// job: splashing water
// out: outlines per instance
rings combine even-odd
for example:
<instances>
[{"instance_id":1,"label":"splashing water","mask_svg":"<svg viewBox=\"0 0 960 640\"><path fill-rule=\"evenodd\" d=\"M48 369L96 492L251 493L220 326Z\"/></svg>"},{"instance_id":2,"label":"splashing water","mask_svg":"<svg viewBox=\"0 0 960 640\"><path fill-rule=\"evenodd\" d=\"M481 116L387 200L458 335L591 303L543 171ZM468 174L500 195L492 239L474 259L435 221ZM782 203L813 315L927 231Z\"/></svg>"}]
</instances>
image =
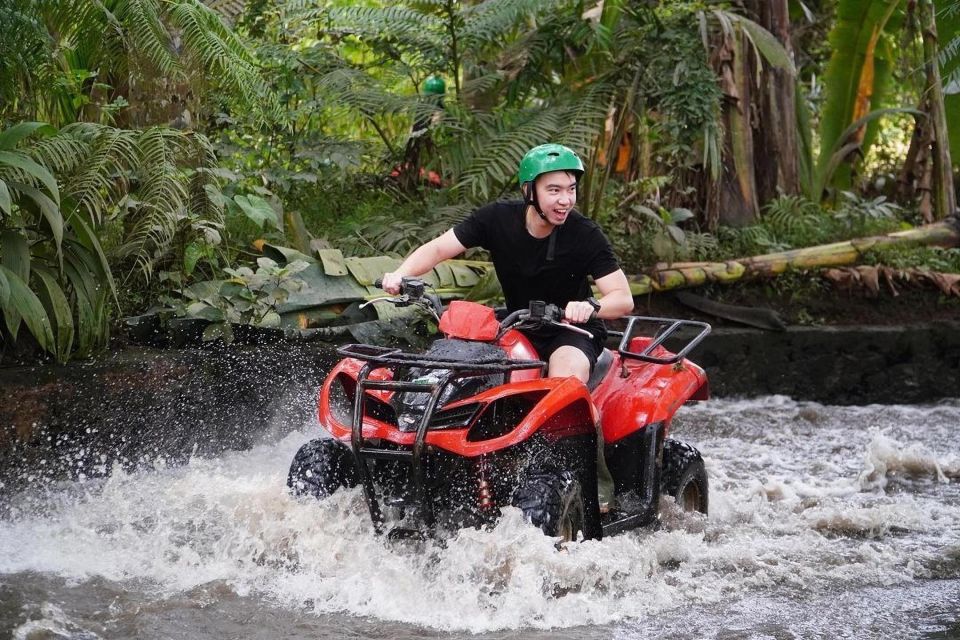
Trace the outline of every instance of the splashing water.
<instances>
[{"instance_id":1,"label":"splashing water","mask_svg":"<svg viewBox=\"0 0 960 640\"><path fill-rule=\"evenodd\" d=\"M216 459L194 458L185 466L128 473L117 467L107 479L82 481L14 497L9 517L0 522L0 572L5 583L35 596L20 596L13 614L0 588L0 632L6 623L16 637L121 637L133 620L203 619L191 627L194 638L227 636L230 624L212 612L239 611L265 625L287 617L301 625L329 624L329 635L315 627L302 637L339 637L345 624L388 626L393 637L421 637L423 627L450 633L509 632L526 638L531 631L554 629L554 637L610 637L705 637L705 629L747 629L745 637L773 637L776 631L817 634L815 614L828 635L837 628L864 629L836 608L865 606L851 594L862 593L874 609L886 597L888 611L904 611L921 590L928 602L955 602L960 589L960 471L952 432L960 417L960 401L924 407L880 406L838 408L772 397L748 401L714 401L688 409L673 431L702 450L712 484L710 517L679 513L671 502L664 501L663 527L558 548L511 508L493 530L464 530L442 544L393 547L374 535L360 490L341 491L324 502L294 499L285 491L285 472L298 446L316 434L300 432ZM102 603L96 612L64 605L80 591ZM172 633L169 620L133 635L162 638ZM927 619L960 614L955 604L927 615ZM876 637L890 630L889 621L880 621ZM261 637L295 637L289 629ZM934 584L948 585L930 595L925 589Z\"/></svg>"}]
</instances>

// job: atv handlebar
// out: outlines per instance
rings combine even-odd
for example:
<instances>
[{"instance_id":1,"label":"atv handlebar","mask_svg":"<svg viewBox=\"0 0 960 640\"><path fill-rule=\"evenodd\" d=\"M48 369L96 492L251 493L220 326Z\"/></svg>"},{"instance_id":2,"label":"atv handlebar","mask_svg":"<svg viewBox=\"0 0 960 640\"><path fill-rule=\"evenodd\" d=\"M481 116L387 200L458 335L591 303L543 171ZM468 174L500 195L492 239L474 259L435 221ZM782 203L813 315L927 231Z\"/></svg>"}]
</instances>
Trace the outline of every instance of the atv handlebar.
<instances>
[{"instance_id":1,"label":"atv handlebar","mask_svg":"<svg viewBox=\"0 0 960 640\"><path fill-rule=\"evenodd\" d=\"M529 327L554 326L582 334L592 339L594 335L589 331L562 321L564 316L563 310L559 306L541 301L532 300L528 309L520 309L508 315L500 324L501 335L508 329L515 327ZM400 294L396 296L383 296L371 299L361 305L361 308L378 301L387 301L397 306L418 305L430 311L438 320L443 308L439 298L432 294L426 293L427 283L421 279L413 277L403 277L400 286ZM382 287L383 279L378 277L373 283L375 287Z\"/></svg>"},{"instance_id":2,"label":"atv handlebar","mask_svg":"<svg viewBox=\"0 0 960 640\"><path fill-rule=\"evenodd\" d=\"M500 324L500 334L504 333L508 329L516 327L527 327L534 328L544 326L553 326L579 333L593 339L594 335L590 331L562 321L564 314L563 310L557 305L546 303L542 301L532 300L528 309L520 309L509 314Z\"/></svg>"},{"instance_id":3,"label":"atv handlebar","mask_svg":"<svg viewBox=\"0 0 960 640\"><path fill-rule=\"evenodd\" d=\"M437 296L426 292L427 283L421 279L412 277L403 277L400 286L400 294L396 296L382 296L371 299L360 305L360 309L379 301L387 301L399 307L414 305L422 307L431 313L439 323L439 316L442 312L442 304ZM372 285L381 289L383 283L382 278L377 278Z\"/></svg>"}]
</instances>

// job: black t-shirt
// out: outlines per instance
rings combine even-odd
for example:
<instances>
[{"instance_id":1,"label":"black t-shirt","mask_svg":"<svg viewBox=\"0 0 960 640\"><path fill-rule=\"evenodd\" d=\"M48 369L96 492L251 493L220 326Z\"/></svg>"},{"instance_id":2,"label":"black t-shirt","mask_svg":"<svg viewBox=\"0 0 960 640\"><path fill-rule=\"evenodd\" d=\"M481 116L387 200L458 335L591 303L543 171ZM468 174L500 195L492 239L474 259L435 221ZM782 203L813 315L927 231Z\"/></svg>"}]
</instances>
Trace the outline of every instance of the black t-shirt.
<instances>
[{"instance_id":1,"label":"black t-shirt","mask_svg":"<svg viewBox=\"0 0 960 640\"><path fill-rule=\"evenodd\" d=\"M596 280L614 272L620 268L609 242L597 224L572 210L565 222L552 231L556 235L553 260L547 259L550 236L540 239L531 236L526 229L525 216L526 205L520 201L508 201L488 204L476 210L466 219L452 229L459 242L468 248L479 246L489 251L499 280L503 289L507 306L510 311L527 308L531 300L541 300L563 307L572 300L583 300L592 295L587 276Z\"/></svg>"}]
</instances>

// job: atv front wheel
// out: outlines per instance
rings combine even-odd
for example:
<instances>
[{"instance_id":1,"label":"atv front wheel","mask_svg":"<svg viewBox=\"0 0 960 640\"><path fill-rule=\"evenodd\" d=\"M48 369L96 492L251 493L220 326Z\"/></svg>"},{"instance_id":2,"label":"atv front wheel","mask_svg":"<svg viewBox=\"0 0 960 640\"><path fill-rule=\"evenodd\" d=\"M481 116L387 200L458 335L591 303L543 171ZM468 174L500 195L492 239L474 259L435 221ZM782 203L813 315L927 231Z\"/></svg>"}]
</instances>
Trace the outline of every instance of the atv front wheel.
<instances>
[{"instance_id":1,"label":"atv front wheel","mask_svg":"<svg viewBox=\"0 0 960 640\"><path fill-rule=\"evenodd\" d=\"M661 492L674 498L683 511L695 511L706 514L708 510L708 480L701 454L697 449L688 444L668 438L664 441L661 476Z\"/></svg>"},{"instance_id":2,"label":"atv front wheel","mask_svg":"<svg viewBox=\"0 0 960 640\"><path fill-rule=\"evenodd\" d=\"M548 536L559 536L563 542L577 540L577 534L584 530L585 508L581 486L570 471L544 471L530 474L522 485L515 491L511 504L521 509L526 519L539 528Z\"/></svg>"},{"instance_id":3,"label":"atv front wheel","mask_svg":"<svg viewBox=\"0 0 960 640\"><path fill-rule=\"evenodd\" d=\"M360 483L351 452L348 448L337 440L322 438L309 441L300 448L294 458L288 474L287 485L295 496L311 495L316 498L325 498L341 487L352 487Z\"/></svg>"}]
</instances>

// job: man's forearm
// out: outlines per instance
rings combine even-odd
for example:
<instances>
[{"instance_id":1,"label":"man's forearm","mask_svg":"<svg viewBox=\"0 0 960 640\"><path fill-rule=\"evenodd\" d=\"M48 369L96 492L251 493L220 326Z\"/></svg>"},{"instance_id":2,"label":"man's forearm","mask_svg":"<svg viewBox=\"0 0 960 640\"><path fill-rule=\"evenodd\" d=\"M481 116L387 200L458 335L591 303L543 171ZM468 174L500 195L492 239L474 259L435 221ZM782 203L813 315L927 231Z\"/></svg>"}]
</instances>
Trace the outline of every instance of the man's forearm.
<instances>
[{"instance_id":1,"label":"man's forearm","mask_svg":"<svg viewBox=\"0 0 960 640\"><path fill-rule=\"evenodd\" d=\"M420 276L434 268L442 260L435 248L430 243L421 246L407 257L394 273L404 276Z\"/></svg>"},{"instance_id":2,"label":"man's forearm","mask_svg":"<svg viewBox=\"0 0 960 640\"><path fill-rule=\"evenodd\" d=\"M634 304L633 298L629 291L616 290L605 295L598 300L600 304L600 308L597 312L597 317L604 319L618 319L628 314L633 310Z\"/></svg>"}]
</instances>

